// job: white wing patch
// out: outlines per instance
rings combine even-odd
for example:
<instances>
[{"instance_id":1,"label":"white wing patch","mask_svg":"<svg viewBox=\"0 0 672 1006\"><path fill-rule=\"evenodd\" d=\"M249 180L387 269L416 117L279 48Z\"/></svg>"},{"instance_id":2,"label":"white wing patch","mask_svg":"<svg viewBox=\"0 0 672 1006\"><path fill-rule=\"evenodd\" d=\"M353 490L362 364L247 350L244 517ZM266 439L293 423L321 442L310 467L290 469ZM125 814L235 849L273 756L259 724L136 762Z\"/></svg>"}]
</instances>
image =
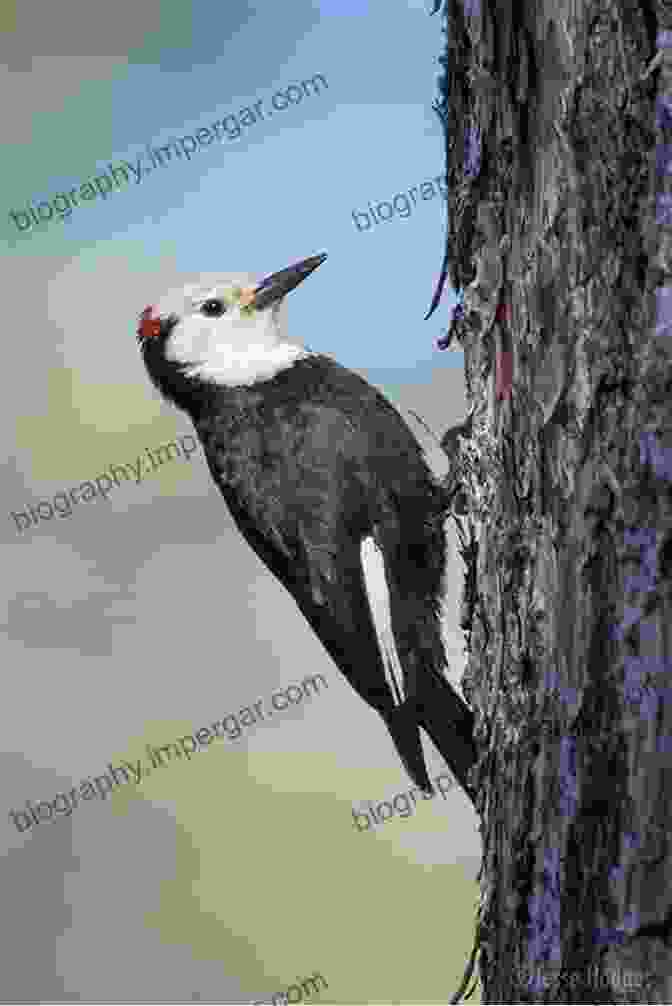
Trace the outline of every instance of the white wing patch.
<instances>
[{"instance_id":1,"label":"white wing patch","mask_svg":"<svg viewBox=\"0 0 672 1006\"><path fill-rule=\"evenodd\" d=\"M400 414L422 450L427 464L436 479L443 480L448 474L451 467L450 459L441 446L438 438L434 436L421 418L414 412L405 407L397 407Z\"/></svg>"},{"instance_id":2,"label":"white wing patch","mask_svg":"<svg viewBox=\"0 0 672 1006\"><path fill-rule=\"evenodd\" d=\"M367 536L361 543L360 554L365 585L369 606L376 634L387 683L396 706L401 705L405 698L404 676L392 629L390 597L385 570L384 556L371 535Z\"/></svg>"}]
</instances>

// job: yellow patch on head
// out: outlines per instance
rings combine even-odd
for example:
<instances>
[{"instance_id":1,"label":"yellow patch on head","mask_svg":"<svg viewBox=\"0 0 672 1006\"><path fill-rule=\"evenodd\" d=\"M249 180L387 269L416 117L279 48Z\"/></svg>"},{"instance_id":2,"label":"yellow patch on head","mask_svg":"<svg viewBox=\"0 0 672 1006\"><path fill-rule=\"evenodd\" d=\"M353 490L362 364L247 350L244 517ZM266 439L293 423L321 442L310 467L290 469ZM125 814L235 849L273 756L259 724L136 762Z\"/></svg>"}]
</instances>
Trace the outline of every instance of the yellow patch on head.
<instances>
[{"instance_id":1,"label":"yellow patch on head","mask_svg":"<svg viewBox=\"0 0 672 1006\"><path fill-rule=\"evenodd\" d=\"M254 299L255 287L248 287L242 290L238 289L238 299L241 310L240 312L250 316L255 310L253 302Z\"/></svg>"}]
</instances>

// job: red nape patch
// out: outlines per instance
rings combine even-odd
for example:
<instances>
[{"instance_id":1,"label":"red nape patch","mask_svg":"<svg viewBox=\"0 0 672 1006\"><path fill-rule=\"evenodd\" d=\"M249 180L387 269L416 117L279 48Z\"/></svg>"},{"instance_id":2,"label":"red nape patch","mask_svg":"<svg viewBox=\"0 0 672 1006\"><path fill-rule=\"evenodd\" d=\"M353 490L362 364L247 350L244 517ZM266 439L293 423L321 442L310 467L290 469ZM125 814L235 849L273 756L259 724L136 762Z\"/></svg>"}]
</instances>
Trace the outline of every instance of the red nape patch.
<instances>
[{"instance_id":1,"label":"red nape patch","mask_svg":"<svg viewBox=\"0 0 672 1006\"><path fill-rule=\"evenodd\" d=\"M153 307L147 306L140 316L140 320L137 332L140 337L145 338L155 337L160 335L161 327L161 322L159 318L153 316Z\"/></svg>"}]
</instances>

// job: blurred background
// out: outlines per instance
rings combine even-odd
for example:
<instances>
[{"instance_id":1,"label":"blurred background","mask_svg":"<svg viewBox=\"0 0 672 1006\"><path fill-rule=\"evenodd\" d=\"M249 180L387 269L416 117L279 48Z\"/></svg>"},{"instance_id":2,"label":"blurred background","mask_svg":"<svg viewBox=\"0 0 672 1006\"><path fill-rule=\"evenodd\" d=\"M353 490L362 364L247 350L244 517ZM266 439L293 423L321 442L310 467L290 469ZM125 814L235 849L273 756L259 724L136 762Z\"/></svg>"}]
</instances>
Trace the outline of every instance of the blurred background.
<instances>
[{"instance_id":1,"label":"blurred background","mask_svg":"<svg viewBox=\"0 0 672 1006\"><path fill-rule=\"evenodd\" d=\"M291 600L237 533L197 449L62 515L48 516L54 496L192 431L187 417L162 403L146 377L135 340L136 316L164 290L202 271L251 271L262 276L323 250L330 258L287 302L291 332L365 376L398 405L416 410L439 435L466 413L461 353L435 351L453 301L449 291L431 321L423 323L442 261L446 211L436 178L443 174L443 140L433 101L443 36L429 0L297 0L278 6L251 0L172 2L168 0L20 0L0 2L0 97L4 141L0 221L3 315L3 632L2 663L7 694L0 716L0 1002L245 1002L268 997L318 972L328 984L318 1001L332 1003L441 1003L455 991L472 946L480 849L476 815L458 789L361 832L352 816L411 788L382 722L341 677ZM202 751L65 814L20 828L11 817L123 762L147 761L146 746L169 742L318 673L329 683L319 694ZM149 152L228 117L230 136L157 166L102 196L82 187L124 162L150 168ZM460 677L465 656L457 617L463 570L452 548L445 627L453 682ZM76 189L79 204L62 216L55 197ZM38 520L12 518L42 503ZM431 775L444 765L428 744Z\"/></svg>"}]
</instances>

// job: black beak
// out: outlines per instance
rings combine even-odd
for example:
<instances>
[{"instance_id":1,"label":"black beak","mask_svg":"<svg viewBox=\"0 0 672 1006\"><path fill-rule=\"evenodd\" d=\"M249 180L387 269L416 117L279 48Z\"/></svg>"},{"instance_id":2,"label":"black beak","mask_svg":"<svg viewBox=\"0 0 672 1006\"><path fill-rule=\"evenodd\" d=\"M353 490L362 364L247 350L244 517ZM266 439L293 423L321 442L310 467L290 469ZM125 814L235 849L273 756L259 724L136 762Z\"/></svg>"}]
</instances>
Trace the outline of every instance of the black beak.
<instances>
[{"instance_id":1,"label":"black beak","mask_svg":"<svg viewBox=\"0 0 672 1006\"><path fill-rule=\"evenodd\" d=\"M324 262L327 257L326 252L310 257L265 278L256 288L250 306L259 309L265 308L279 300L296 287L305 279L320 265Z\"/></svg>"}]
</instances>

